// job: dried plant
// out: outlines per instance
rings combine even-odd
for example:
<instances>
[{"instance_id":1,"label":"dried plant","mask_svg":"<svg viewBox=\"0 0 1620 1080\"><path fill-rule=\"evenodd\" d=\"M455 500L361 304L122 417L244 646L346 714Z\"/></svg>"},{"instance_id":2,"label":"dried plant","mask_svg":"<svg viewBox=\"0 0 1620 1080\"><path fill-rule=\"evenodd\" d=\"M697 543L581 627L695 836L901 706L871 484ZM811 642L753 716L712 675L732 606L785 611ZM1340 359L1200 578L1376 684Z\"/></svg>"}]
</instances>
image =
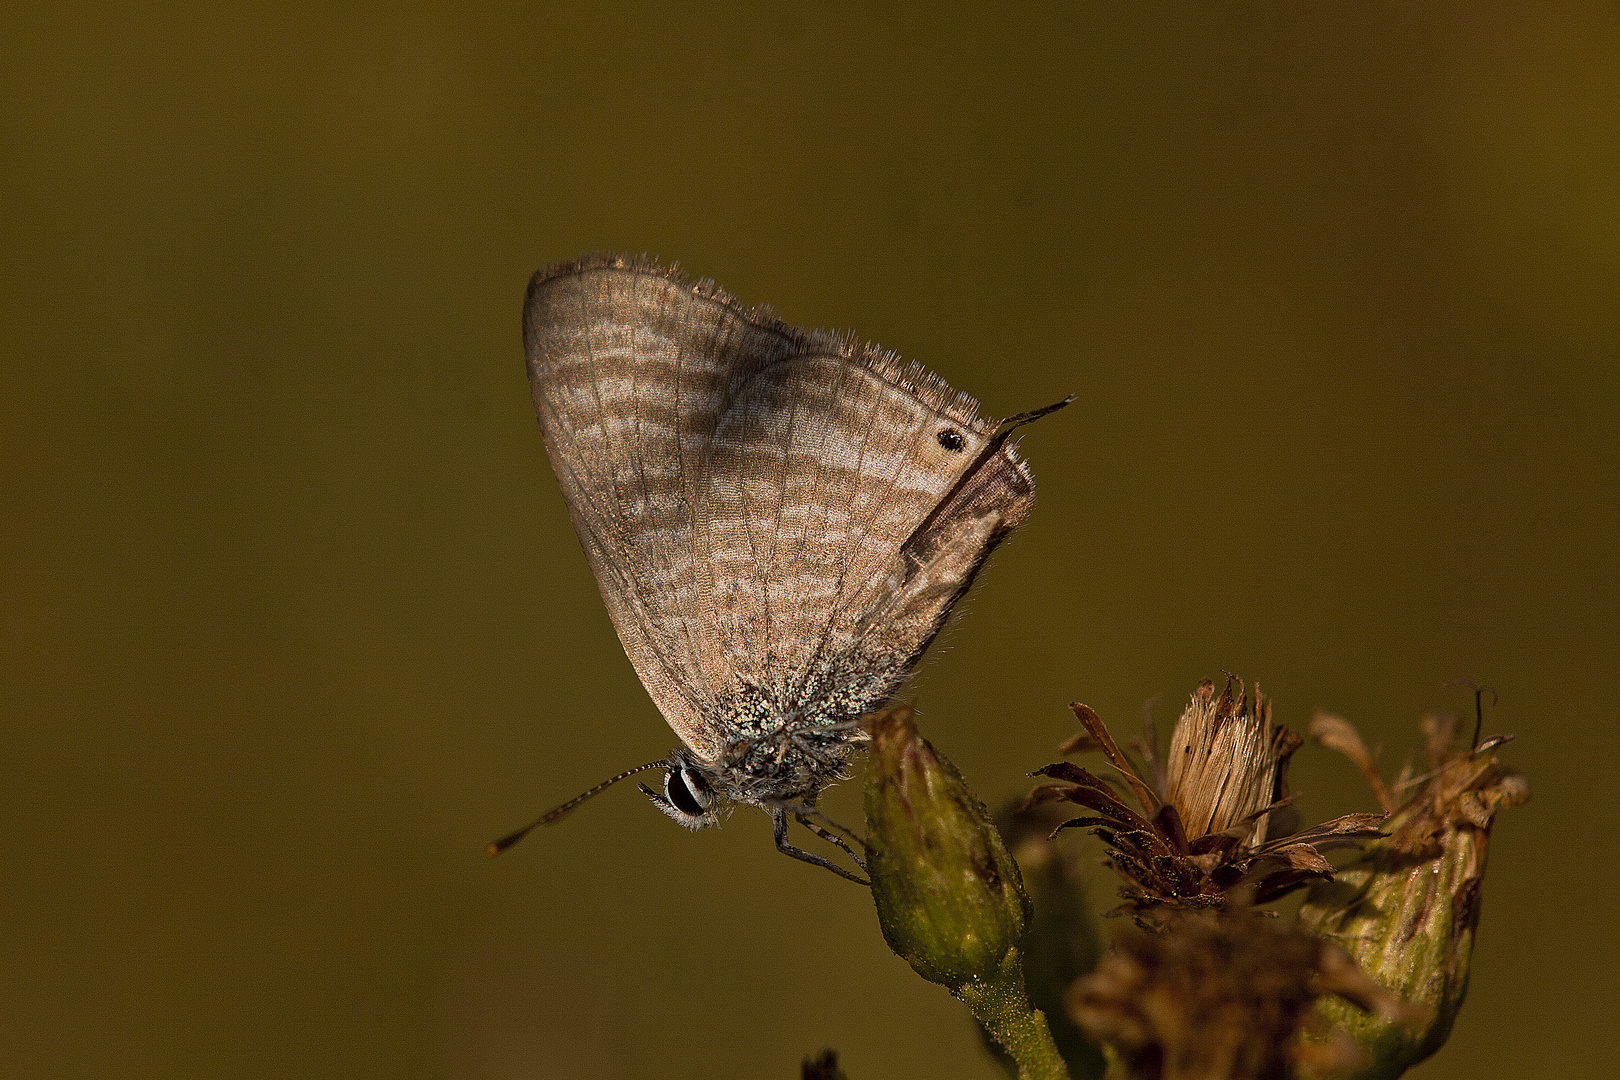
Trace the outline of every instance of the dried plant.
<instances>
[{"instance_id":1,"label":"dried plant","mask_svg":"<svg viewBox=\"0 0 1620 1080\"><path fill-rule=\"evenodd\" d=\"M1263 918L1239 902L1220 914L1176 912L1165 920L1159 933L1121 934L1095 971L1075 982L1069 993L1070 1010L1082 1027L1113 1048L1131 1076L1167 1080L1282 1080L1296 1075L1319 1076L1337 1074L1366 1065L1371 1058L1351 1037L1334 1033L1312 1008L1319 999L1332 995L1397 1022L1411 1017L1411 1010L1357 967L1342 949L1292 924Z\"/></svg>"},{"instance_id":2,"label":"dried plant","mask_svg":"<svg viewBox=\"0 0 1620 1080\"><path fill-rule=\"evenodd\" d=\"M1375 760L1349 721L1320 712L1312 721L1312 734L1320 742L1344 753L1363 771L1380 803L1393 811L1386 822L1387 836L1369 845L1361 857L1340 871L1335 881L1313 887L1300 911L1300 925L1339 943L1382 984L1429 1011L1426 1023L1403 1026L1324 1002L1322 1015L1373 1049L1381 1067L1367 1076L1393 1076L1431 1055L1446 1039L1466 994L1473 943L1481 912L1481 898L1491 827L1498 809L1521 805L1531 797L1527 777L1499 761L1493 751L1513 736L1481 737L1483 688L1477 688L1474 733L1468 744L1458 745L1456 715L1431 713L1422 718L1428 769L1416 777L1408 765L1390 790L1378 779ZM1406 798L1397 808L1393 797L1403 794Z\"/></svg>"},{"instance_id":3,"label":"dried plant","mask_svg":"<svg viewBox=\"0 0 1620 1080\"><path fill-rule=\"evenodd\" d=\"M1321 714L1311 726L1318 741L1346 753L1368 777L1383 812L1349 814L1299 830L1287 786L1287 766L1303 740L1272 720L1270 702L1231 676L1220 694L1208 680L1193 693L1163 754L1149 724L1128 758L1093 709L1071 705L1084 730L1059 752L1100 752L1114 772L1104 777L1065 760L1032 773L1055 781L1031 792L1009 847L959 773L917 733L909 708L872 717L872 757L867 784L868 863L880 923L890 945L920 973L968 1004L1012 1077L1058 1080L1109 1080L1262 1080L1352 1074L1360 1080L1397 1076L1444 1041L1463 995L1491 824L1496 810L1528 798L1528 783L1491 753L1507 736L1454 747L1455 721L1428 717L1429 769L1386 787L1376 774L1376 759L1348 722ZM1051 839L1074 826L1093 829L1123 881L1118 912L1133 919L1087 974L1077 971L1096 937L1069 868ZM1305 885L1312 889L1298 920L1280 920L1257 908ZM1037 1000L1072 1019L1076 1037L1056 1041ZM1067 804L1090 812L1031 835L1031 823ZM1337 872L1323 851L1366 844L1363 855Z\"/></svg>"},{"instance_id":4,"label":"dried plant","mask_svg":"<svg viewBox=\"0 0 1620 1080\"><path fill-rule=\"evenodd\" d=\"M1036 788L1028 798L1031 805L1065 800L1095 812L1060 824L1059 828L1089 827L1109 847L1109 863L1125 880L1117 913L1128 913L1145 925L1157 923L1168 911L1219 908L1236 889L1256 904L1268 903L1333 871L1321 852L1376 835L1383 814L1348 814L1303 831L1293 831L1286 777L1288 762L1303 740L1272 720L1270 703L1256 690L1252 705L1241 681L1230 677L1218 698L1209 679L1199 685L1174 728L1166 765L1148 724L1146 740L1136 743L1151 781L1124 755L1095 711L1081 703L1070 706L1086 730L1059 750L1067 753L1098 751L1117 772L1117 784L1068 761L1048 765L1031 774L1064 781ZM1127 788L1137 808L1129 806L1120 788Z\"/></svg>"}]
</instances>

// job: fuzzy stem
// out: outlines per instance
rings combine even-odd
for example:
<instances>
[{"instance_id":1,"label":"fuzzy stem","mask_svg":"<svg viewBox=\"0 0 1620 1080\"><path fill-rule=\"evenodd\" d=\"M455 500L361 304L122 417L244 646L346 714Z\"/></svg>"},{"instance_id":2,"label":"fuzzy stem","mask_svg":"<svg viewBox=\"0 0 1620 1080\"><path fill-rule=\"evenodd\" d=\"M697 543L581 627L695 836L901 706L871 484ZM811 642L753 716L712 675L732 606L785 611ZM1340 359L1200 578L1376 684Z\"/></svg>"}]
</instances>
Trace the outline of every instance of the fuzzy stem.
<instances>
[{"instance_id":1,"label":"fuzzy stem","mask_svg":"<svg viewBox=\"0 0 1620 1080\"><path fill-rule=\"evenodd\" d=\"M1031 1003L1026 992L1019 950L1011 949L994 975L986 979L972 979L952 989L953 995L966 1004L976 1018L1017 1063L1019 1080L1069 1080L1070 1076L1054 1041L1043 1013Z\"/></svg>"}]
</instances>

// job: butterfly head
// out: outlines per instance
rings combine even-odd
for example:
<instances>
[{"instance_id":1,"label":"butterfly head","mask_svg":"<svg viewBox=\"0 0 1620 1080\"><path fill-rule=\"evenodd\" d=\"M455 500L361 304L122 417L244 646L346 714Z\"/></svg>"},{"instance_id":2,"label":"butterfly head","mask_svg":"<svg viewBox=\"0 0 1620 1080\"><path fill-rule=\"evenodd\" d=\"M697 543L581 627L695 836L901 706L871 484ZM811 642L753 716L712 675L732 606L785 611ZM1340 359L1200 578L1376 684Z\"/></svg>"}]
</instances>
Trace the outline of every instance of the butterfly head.
<instances>
[{"instance_id":1,"label":"butterfly head","mask_svg":"<svg viewBox=\"0 0 1620 1080\"><path fill-rule=\"evenodd\" d=\"M780 807L813 806L820 790L832 781L848 778L844 768L851 753L869 737L857 724L850 722L817 728L800 724L785 724L766 735L743 736L728 743L713 761L684 746L659 765L663 772L661 791L643 783L640 788L661 812L693 831L719 824L736 805L752 805L770 812Z\"/></svg>"},{"instance_id":2,"label":"butterfly head","mask_svg":"<svg viewBox=\"0 0 1620 1080\"><path fill-rule=\"evenodd\" d=\"M645 784L639 784L640 789L663 813L687 828L697 830L717 825L730 809L732 801L720 793L709 773L684 750L675 752L664 765L662 791L657 791Z\"/></svg>"}]
</instances>

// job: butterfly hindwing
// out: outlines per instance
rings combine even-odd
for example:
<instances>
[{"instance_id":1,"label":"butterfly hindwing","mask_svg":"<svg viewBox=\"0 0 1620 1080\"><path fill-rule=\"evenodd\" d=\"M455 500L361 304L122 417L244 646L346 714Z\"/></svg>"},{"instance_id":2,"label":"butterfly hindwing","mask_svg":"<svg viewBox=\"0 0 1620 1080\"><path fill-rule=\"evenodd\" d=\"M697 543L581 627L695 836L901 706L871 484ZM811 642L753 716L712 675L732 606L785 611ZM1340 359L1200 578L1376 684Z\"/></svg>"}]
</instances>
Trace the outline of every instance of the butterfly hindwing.
<instances>
[{"instance_id":1,"label":"butterfly hindwing","mask_svg":"<svg viewBox=\"0 0 1620 1080\"><path fill-rule=\"evenodd\" d=\"M867 616L905 586L921 553L906 546L935 511L965 477L996 430L960 407L948 412L879 368L845 356L816 354L781 360L755 374L720 418L703 488L699 527L708 533L722 651L738 679L776 694L783 708L801 707L828 674L850 678L857 634ZM929 633L895 659L909 662L933 634Z\"/></svg>"}]
</instances>

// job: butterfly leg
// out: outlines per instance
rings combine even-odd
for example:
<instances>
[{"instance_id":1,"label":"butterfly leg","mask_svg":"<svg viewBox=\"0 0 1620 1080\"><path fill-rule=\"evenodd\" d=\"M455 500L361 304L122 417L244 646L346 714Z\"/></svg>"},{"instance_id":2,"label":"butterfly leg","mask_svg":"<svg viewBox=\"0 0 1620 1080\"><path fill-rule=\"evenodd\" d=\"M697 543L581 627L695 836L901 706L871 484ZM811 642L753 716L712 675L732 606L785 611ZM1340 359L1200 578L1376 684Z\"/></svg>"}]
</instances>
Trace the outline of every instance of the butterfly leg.
<instances>
[{"instance_id":1,"label":"butterfly leg","mask_svg":"<svg viewBox=\"0 0 1620 1080\"><path fill-rule=\"evenodd\" d=\"M775 846L779 852L802 861L823 867L844 878L869 887L869 881L847 871L823 856L812 853L788 844L786 835L787 823L787 810L777 807L772 812ZM841 843L838 845L848 851L848 847Z\"/></svg>"},{"instance_id":2,"label":"butterfly leg","mask_svg":"<svg viewBox=\"0 0 1620 1080\"><path fill-rule=\"evenodd\" d=\"M871 847L858 833L829 817L811 803L779 803L778 807L793 814L796 820L809 830L839 847L851 856L862 869L866 869L865 863L838 836L844 837L867 850ZM840 835L834 837L828 830Z\"/></svg>"},{"instance_id":3,"label":"butterfly leg","mask_svg":"<svg viewBox=\"0 0 1620 1080\"><path fill-rule=\"evenodd\" d=\"M797 821L812 833L843 850L862 871L866 871L866 864L853 850L845 840L834 832L826 828L803 813L795 815Z\"/></svg>"}]
</instances>

